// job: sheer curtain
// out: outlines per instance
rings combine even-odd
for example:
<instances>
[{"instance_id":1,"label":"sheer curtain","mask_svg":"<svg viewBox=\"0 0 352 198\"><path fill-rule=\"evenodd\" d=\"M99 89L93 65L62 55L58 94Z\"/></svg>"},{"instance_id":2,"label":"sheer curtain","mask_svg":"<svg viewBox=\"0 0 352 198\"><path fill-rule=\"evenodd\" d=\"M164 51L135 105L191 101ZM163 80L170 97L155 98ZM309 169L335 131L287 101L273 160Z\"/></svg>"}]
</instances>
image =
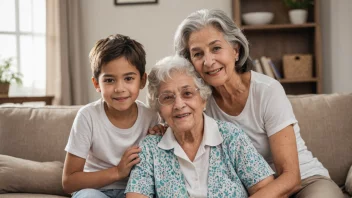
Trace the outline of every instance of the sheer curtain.
<instances>
[{"instance_id":1,"label":"sheer curtain","mask_svg":"<svg viewBox=\"0 0 352 198\"><path fill-rule=\"evenodd\" d=\"M86 66L82 66L80 59L80 47L80 1L76 0L46 0L46 6L47 10L46 15L47 20L46 21L46 52L47 56L46 63L47 67L46 74L46 94L55 96L53 104L56 105L79 105L86 104L88 101L87 81L86 76Z\"/></svg>"}]
</instances>

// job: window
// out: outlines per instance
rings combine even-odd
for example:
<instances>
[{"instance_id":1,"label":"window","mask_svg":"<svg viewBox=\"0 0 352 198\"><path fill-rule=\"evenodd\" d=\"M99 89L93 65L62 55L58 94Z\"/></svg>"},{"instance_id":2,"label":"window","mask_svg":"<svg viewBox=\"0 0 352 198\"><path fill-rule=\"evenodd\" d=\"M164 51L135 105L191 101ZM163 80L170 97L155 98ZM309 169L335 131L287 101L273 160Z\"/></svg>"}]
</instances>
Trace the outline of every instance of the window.
<instances>
[{"instance_id":1,"label":"window","mask_svg":"<svg viewBox=\"0 0 352 198\"><path fill-rule=\"evenodd\" d=\"M46 5L45 0L0 0L0 60L11 57L15 60L13 62L18 71L20 71L23 75L23 85L19 86L15 84L11 84L9 96L26 96L45 95L46 77L46 37Z\"/></svg>"}]
</instances>

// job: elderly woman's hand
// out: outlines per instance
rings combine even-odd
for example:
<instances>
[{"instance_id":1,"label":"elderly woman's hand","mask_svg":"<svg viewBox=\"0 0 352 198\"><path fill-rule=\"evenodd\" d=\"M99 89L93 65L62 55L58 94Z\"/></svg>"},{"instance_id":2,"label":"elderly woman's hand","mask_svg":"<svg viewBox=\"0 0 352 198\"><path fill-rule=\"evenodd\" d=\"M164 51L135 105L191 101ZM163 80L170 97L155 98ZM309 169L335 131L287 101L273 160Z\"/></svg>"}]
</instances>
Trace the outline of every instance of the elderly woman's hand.
<instances>
[{"instance_id":1,"label":"elderly woman's hand","mask_svg":"<svg viewBox=\"0 0 352 198\"><path fill-rule=\"evenodd\" d=\"M148 134L153 135L159 135L163 136L165 133L168 127L168 125L166 124L162 124L160 123L155 126L150 128L149 127Z\"/></svg>"}]
</instances>

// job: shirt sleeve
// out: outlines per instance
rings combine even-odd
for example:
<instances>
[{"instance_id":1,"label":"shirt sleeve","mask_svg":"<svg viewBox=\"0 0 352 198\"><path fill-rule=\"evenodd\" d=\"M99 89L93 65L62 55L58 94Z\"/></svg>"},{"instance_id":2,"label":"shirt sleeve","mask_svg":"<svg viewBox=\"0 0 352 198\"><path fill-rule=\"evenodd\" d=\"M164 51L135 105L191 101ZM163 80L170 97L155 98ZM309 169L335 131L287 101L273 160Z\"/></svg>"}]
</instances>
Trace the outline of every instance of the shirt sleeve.
<instances>
[{"instance_id":1,"label":"shirt sleeve","mask_svg":"<svg viewBox=\"0 0 352 198\"><path fill-rule=\"evenodd\" d=\"M92 128L91 124L84 114L80 112L78 112L73 123L68 141L67 146L66 144L65 151L66 151L72 154L85 159L87 158L91 146L92 136Z\"/></svg>"},{"instance_id":2,"label":"shirt sleeve","mask_svg":"<svg viewBox=\"0 0 352 198\"><path fill-rule=\"evenodd\" d=\"M238 176L241 181L247 189L251 187L269 176L274 174L273 170L272 170L268 164L264 159L257 151L246 134L240 129L234 129L238 132L232 134L226 142L228 144L230 156L235 169Z\"/></svg>"},{"instance_id":3,"label":"shirt sleeve","mask_svg":"<svg viewBox=\"0 0 352 198\"><path fill-rule=\"evenodd\" d=\"M278 81L274 81L267 89L263 96L264 114L264 123L265 129L269 137L283 129L289 125L297 123L290 101L288 99L282 86Z\"/></svg>"},{"instance_id":4,"label":"shirt sleeve","mask_svg":"<svg viewBox=\"0 0 352 198\"><path fill-rule=\"evenodd\" d=\"M125 193L132 192L142 194L149 197L153 197L155 193L154 188L155 190L154 178L154 174L153 157L152 152L149 148L156 148L154 147L158 144L157 143L152 141L151 142L152 138L151 136L147 136L140 144L141 151L139 154L140 159L141 159L140 163L136 164L133 168L130 174L130 177L126 188Z\"/></svg>"}]
</instances>

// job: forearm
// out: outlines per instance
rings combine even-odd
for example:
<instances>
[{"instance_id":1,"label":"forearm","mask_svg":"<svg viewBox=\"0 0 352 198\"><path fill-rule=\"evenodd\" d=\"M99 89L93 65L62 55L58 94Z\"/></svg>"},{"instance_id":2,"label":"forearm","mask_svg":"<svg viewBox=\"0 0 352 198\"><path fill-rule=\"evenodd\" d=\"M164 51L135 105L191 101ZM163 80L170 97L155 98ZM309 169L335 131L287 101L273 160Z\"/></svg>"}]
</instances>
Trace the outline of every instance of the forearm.
<instances>
[{"instance_id":1,"label":"forearm","mask_svg":"<svg viewBox=\"0 0 352 198\"><path fill-rule=\"evenodd\" d=\"M292 193L296 191L300 184L300 176L294 173L290 172L285 172L287 173L282 173L280 176L270 183L264 187L259 190L250 197L252 198L274 198L289 197Z\"/></svg>"},{"instance_id":2,"label":"forearm","mask_svg":"<svg viewBox=\"0 0 352 198\"><path fill-rule=\"evenodd\" d=\"M123 179L119 177L117 173L116 168L117 167L113 167L108 169L100 171L94 172L76 172L70 175L66 176L63 177L63 187L64 191L70 194L76 191L87 188L91 188L98 189L105 186L110 184L118 180Z\"/></svg>"}]
</instances>

